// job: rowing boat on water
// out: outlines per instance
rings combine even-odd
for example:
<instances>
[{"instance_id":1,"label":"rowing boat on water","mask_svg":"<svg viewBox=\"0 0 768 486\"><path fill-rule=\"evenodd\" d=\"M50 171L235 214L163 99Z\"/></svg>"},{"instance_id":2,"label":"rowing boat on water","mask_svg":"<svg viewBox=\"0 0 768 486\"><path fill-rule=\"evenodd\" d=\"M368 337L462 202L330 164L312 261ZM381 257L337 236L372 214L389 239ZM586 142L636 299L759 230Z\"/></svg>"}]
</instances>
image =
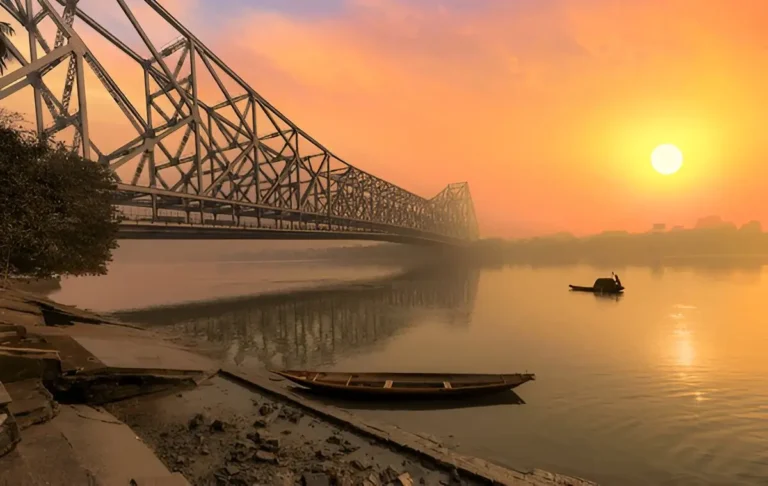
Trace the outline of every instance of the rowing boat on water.
<instances>
[{"instance_id":1,"label":"rowing boat on water","mask_svg":"<svg viewBox=\"0 0 768 486\"><path fill-rule=\"evenodd\" d=\"M619 280L611 278L598 278L591 287L571 285L569 287L572 291L589 292L603 294L618 294L623 293L624 289Z\"/></svg>"},{"instance_id":2,"label":"rowing boat on water","mask_svg":"<svg viewBox=\"0 0 768 486\"><path fill-rule=\"evenodd\" d=\"M295 383L320 392L339 395L385 398L391 397L410 398L463 397L493 393L510 390L528 381L535 380L535 374L448 374L426 373L363 373L327 372L300 370L271 371Z\"/></svg>"}]
</instances>

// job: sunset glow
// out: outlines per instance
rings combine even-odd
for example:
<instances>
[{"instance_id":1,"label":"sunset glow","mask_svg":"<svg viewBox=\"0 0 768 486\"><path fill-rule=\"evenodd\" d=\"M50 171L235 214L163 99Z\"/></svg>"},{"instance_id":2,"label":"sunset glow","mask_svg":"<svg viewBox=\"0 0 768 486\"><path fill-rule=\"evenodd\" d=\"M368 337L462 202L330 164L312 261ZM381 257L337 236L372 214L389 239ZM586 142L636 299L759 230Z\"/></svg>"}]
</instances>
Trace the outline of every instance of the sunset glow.
<instances>
[{"instance_id":1,"label":"sunset glow","mask_svg":"<svg viewBox=\"0 0 768 486\"><path fill-rule=\"evenodd\" d=\"M700 217L714 213L739 224L768 214L763 182L768 176L768 140L762 135L765 121L768 32L759 20L768 17L768 1L746 0L736 9L725 1L668 0L557 0L548 2L481 0L336 0L324 2L253 0L162 0L163 4L273 105L344 160L424 197L432 197L451 182L468 181L483 236L513 237L568 231L578 235L613 229L644 231L656 223L691 225ZM89 106L93 138L113 138L132 127L115 123L121 114L106 91L93 96ZM100 62L112 73L135 79L135 97L143 92L142 73L94 35L87 42ZM648 164L651 151L666 140L675 144L690 162L670 177L662 177ZM80 6L114 29L130 29L114 2L81 0ZM32 94L25 89L3 102L6 107L31 112ZM127 1L140 21L148 25L165 25L137 1ZM173 41L176 35L159 27L150 33L158 47ZM13 41L24 51L23 35ZM85 78L90 87L99 83L95 77Z\"/></svg>"}]
</instances>

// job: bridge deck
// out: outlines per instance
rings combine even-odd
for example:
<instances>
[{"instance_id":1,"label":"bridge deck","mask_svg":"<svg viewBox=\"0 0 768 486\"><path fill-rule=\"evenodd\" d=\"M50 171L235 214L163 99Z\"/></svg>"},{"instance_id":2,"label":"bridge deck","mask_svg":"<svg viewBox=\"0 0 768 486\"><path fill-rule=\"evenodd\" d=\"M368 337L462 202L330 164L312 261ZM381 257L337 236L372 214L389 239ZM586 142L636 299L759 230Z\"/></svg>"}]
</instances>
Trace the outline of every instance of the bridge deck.
<instances>
[{"instance_id":1,"label":"bridge deck","mask_svg":"<svg viewBox=\"0 0 768 486\"><path fill-rule=\"evenodd\" d=\"M464 246L469 242L460 239L440 237L439 235L427 236L417 236L371 231L343 231L316 229L287 229L260 227L236 226L221 226L185 223L141 221L122 221L119 232L119 239L158 239L181 240L232 240L236 239L273 240L351 240L374 241L406 244Z\"/></svg>"}]
</instances>

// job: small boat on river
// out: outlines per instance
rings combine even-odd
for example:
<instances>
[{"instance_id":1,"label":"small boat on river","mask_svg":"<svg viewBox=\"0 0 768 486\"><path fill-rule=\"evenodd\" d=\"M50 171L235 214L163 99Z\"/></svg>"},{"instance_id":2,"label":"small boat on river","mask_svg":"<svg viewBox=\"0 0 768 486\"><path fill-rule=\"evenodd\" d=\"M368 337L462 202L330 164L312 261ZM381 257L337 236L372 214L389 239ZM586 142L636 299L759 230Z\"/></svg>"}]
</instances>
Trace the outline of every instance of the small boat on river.
<instances>
[{"instance_id":1,"label":"small boat on river","mask_svg":"<svg viewBox=\"0 0 768 486\"><path fill-rule=\"evenodd\" d=\"M569 286L572 291L588 292L604 294L621 294L625 289L617 275L613 274L612 278L598 278L591 287L570 285Z\"/></svg>"},{"instance_id":2,"label":"small boat on river","mask_svg":"<svg viewBox=\"0 0 768 486\"><path fill-rule=\"evenodd\" d=\"M319 392L336 395L342 395L355 397L412 399L431 398L466 397L508 391L524 383L535 379L535 374L448 374L426 373L363 373L329 372L298 370L271 371L295 383Z\"/></svg>"}]
</instances>

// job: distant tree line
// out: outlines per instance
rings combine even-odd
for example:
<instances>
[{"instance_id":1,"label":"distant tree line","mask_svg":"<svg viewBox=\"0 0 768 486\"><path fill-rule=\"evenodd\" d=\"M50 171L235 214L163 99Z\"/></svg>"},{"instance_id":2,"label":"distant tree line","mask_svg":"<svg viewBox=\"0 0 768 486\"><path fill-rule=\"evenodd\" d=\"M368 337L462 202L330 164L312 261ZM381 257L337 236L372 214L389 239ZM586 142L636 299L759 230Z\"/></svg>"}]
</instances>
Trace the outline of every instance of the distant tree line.
<instances>
[{"instance_id":1,"label":"distant tree line","mask_svg":"<svg viewBox=\"0 0 768 486\"><path fill-rule=\"evenodd\" d=\"M22 128L23 119L20 115L0 109L0 269L4 278L19 276L43 278L68 275L103 274L116 246L118 219L112 204L112 192L115 181L109 169L91 161L85 160L60 143L38 138L37 134Z\"/></svg>"},{"instance_id":2,"label":"distant tree line","mask_svg":"<svg viewBox=\"0 0 768 486\"><path fill-rule=\"evenodd\" d=\"M688 229L677 227L671 230L631 233L624 231L607 231L596 235L579 238L567 233L517 240L488 239L477 242L472 251L474 258L488 262L559 264L582 263L657 264L670 259L684 259L704 257L749 256L768 258L768 233L764 233L760 221L752 221L739 227L716 216L710 216L699 220L694 228Z\"/></svg>"}]
</instances>

